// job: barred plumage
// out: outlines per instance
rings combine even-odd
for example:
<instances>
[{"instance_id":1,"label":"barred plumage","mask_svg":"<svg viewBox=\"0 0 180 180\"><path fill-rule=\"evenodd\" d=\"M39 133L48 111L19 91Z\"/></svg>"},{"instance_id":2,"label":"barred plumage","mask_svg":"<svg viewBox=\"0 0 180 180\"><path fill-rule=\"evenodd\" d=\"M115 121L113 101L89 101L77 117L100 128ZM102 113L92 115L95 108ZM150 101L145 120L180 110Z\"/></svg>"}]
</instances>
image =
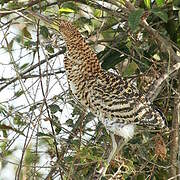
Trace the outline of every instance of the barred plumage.
<instances>
[{"instance_id":1,"label":"barred plumage","mask_svg":"<svg viewBox=\"0 0 180 180\"><path fill-rule=\"evenodd\" d=\"M112 138L113 145L113 149L108 159L108 164L116 152L117 146L114 136L115 134L124 138L126 141L133 137L134 133L134 129L135 125L147 125L147 126L163 128L165 125L163 117L161 113L153 107L153 105L147 100L145 95L139 92L136 86L130 81L125 80L121 77L117 75L103 70L100 65L98 59L96 55L85 41L77 29L69 22L63 20L59 20L53 21L41 15L38 15L33 13L33 15L41 19L50 24L54 24L59 27L59 31L63 37L67 47L67 51L66 56L64 60L65 67L67 74L70 87L72 92L82 105L89 109L94 115L100 119L105 126L107 130L110 134ZM106 173L107 167L102 170L103 175Z\"/></svg>"},{"instance_id":2,"label":"barred plumage","mask_svg":"<svg viewBox=\"0 0 180 180\"><path fill-rule=\"evenodd\" d=\"M82 104L98 117L99 117L104 124L105 119L109 119L112 123L129 124L133 124L146 125L156 127L156 126L163 127L165 126L163 118L159 112L160 111L155 110L148 100L146 99L145 95L140 93L138 89L134 86L132 82L125 80L121 77L108 71L104 71L101 67L95 54L92 50L84 40L78 30L72 25L68 22L64 21L58 21L59 25L59 29L65 40L68 50L67 55L64 61L67 72L69 82L73 93ZM108 129L110 130L110 126Z\"/></svg>"},{"instance_id":3,"label":"barred plumage","mask_svg":"<svg viewBox=\"0 0 180 180\"><path fill-rule=\"evenodd\" d=\"M111 136L113 148L108 158L107 163L99 172L104 176L106 174L107 168L110 162L117 150L117 148L122 148L124 143L121 144L121 142L117 145L114 134L120 136L124 138L126 142L133 137L135 129L135 125L143 125L162 128L165 127L164 118L158 110L154 109L152 104L146 98L144 94L140 93L136 86L130 81L125 80L121 77L115 74L105 71L101 68L97 58L95 54L88 45L82 37L78 30L70 23L65 21L58 21L59 29L65 41L67 48L67 54L64 60L66 70L70 87L73 93L80 102L83 105L91 111L95 115L99 118L104 125Z\"/></svg>"}]
</instances>

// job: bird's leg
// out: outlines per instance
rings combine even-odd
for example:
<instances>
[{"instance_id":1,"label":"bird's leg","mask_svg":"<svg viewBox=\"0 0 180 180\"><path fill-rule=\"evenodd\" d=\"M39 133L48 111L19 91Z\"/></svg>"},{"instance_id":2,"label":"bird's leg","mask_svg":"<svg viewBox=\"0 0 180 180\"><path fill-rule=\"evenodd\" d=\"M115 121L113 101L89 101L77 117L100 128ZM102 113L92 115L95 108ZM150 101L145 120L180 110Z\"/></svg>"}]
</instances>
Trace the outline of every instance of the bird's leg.
<instances>
[{"instance_id":1,"label":"bird's leg","mask_svg":"<svg viewBox=\"0 0 180 180\"><path fill-rule=\"evenodd\" d=\"M106 173L106 172L110 163L116 153L117 155L121 149L122 151L122 149L126 143L127 143L129 139L125 139L125 141L123 138L119 140L118 144L117 145L115 137L113 133L110 133L110 134L112 141L112 149L110 154L104 167L101 168L99 172L101 175L99 179L100 179L107 174Z\"/></svg>"},{"instance_id":2,"label":"bird's leg","mask_svg":"<svg viewBox=\"0 0 180 180\"><path fill-rule=\"evenodd\" d=\"M114 156L117 150L117 144L115 139L115 135L112 133L110 133L110 134L112 141L112 149L107 161L108 166Z\"/></svg>"},{"instance_id":3,"label":"bird's leg","mask_svg":"<svg viewBox=\"0 0 180 180\"><path fill-rule=\"evenodd\" d=\"M101 169L99 172L101 175L101 177L100 178L104 176L105 176L107 169L109 165L117 150L117 145L114 134L112 133L110 133L110 134L112 141L112 149L106 163L104 167L102 168Z\"/></svg>"},{"instance_id":4,"label":"bird's leg","mask_svg":"<svg viewBox=\"0 0 180 180\"><path fill-rule=\"evenodd\" d=\"M121 138L118 143L116 153L116 154L120 153L118 152L121 151L121 150L128 141L128 139L125 139L125 140L122 138Z\"/></svg>"}]
</instances>

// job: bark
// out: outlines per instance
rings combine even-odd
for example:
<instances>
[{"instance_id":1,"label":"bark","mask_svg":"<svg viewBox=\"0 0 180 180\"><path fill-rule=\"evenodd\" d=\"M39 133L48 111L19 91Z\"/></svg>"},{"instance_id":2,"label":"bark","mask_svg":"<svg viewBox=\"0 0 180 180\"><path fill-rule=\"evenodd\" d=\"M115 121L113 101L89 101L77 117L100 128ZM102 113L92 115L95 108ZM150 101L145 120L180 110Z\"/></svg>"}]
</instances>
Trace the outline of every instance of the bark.
<instances>
[{"instance_id":1,"label":"bark","mask_svg":"<svg viewBox=\"0 0 180 180\"><path fill-rule=\"evenodd\" d=\"M175 177L172 179L176 180L179 179L177 175L179 174L179 165L178 161L179 149L179 130L180 112L180 72L179 70L178 77L178 86L175 98L174 107L173 117L172 124L171 138L170 151L170 159L171 165L170 172L169 174L170 178Z\"/></svg>"}]
</instances>

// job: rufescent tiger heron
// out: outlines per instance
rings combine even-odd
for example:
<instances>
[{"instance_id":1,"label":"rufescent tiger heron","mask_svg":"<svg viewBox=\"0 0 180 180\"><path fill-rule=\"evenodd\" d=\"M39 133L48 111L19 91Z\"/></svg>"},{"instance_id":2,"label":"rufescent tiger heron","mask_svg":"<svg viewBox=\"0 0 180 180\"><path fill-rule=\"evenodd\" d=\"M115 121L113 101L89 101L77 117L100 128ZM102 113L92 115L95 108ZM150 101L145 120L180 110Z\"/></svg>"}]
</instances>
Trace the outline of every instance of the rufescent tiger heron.
<instances>
[{"instance_id":1,"label":"rufescent tiger heron","mask_svg":"<svg viewBox=\"0 0 180 180\"><path fill-rule=\"evenodd\" d=\"M105 176L109 164L117 151L122 148L125 143L132 138L135 132L135 128L138 124L152 128L159 127L160 129L165 127L164 117L160 111L154 108L152 104L143 93L140 93L136 86L130 81L125 80L120 76L102 69L95 53L87 43L78 30L71 22L61 19L55 20L33 12L28 13L41 20L63 37L67 48L67 51L64 58L64 63L70 88L75 97L83 106L91 111L104 125L112 140L112 150L104 167L100 170L101 176ZM114 135L120 136L122 140L117 143Z\"/></svg>"}]
</instances>

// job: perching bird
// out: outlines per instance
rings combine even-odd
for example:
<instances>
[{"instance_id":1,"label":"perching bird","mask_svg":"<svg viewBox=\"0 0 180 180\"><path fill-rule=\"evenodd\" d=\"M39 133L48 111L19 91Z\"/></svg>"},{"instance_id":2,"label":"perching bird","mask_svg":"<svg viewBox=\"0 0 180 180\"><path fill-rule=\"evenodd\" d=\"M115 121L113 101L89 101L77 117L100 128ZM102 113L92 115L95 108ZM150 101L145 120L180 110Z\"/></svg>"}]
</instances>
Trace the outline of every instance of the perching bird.
<instances>
[{"instance_id":1,"label":"perching bird","mask_svg":"<svg viewBox=\"0 0 180 180\"><path fill-rule=\"evenodd\" d=\"M49 24L52 28L56 27L56 31L61 34L66 44L67 50L66 57L64 58L64 62L69 84L72 92L82 105L91 111L104 125L106 129L110 134L112 139L112 150L107 161L107 165L101 171L102 175L105 175L108 165L116 152L117 148L121 146L124 143L117 145L114 135L117 135L123 138L125 142L132 138L134 134L136 125L141 125L149 127L155 127L164 128L165 126L164 118L160 111L155 109L152 104L148 100L144 94L140 93L136 86L130 81L126 81L120 76L104 70L101 67L97 57L95 53L85 41L76 27L69 22L61 19L57 20L52 20L44 16L37 14L31 12L32 15L40 19Z\"/></svg>"}]
</instances>

